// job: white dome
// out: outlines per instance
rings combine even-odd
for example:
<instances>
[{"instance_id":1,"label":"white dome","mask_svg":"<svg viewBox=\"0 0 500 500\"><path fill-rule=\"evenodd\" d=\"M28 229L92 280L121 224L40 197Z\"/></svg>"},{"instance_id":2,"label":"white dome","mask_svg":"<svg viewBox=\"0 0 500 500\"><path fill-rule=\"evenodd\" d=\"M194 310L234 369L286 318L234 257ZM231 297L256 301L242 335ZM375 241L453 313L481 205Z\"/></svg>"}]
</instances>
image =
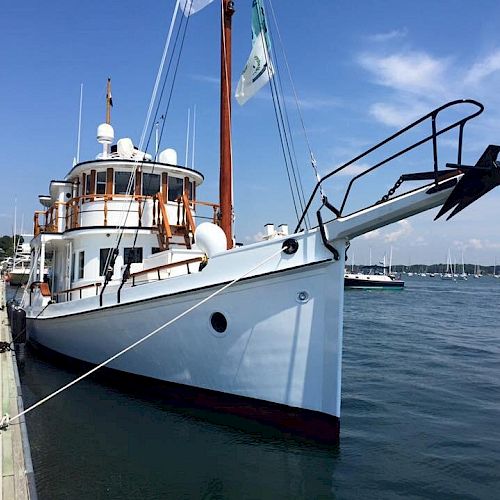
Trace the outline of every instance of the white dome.
<instances>
[{"instance_id":1,"label":"white dome","mask_svg":"<svg viewBox=\"0 0 500 500\"><path fill-rule=\"evenodd\" d=\"M173 165L177 165L177 154L176 150L171 148L168 148L160 152L159 157L159 162L162 163Z\"/></svg>"},{"instance_id":2,"label":"white dome","mask_svg":"<svg viewBox=\"0 0 500 500\"><path fill-rule=\"evenodd\" d=\"M123 138L118 140L117 145L117 151L118 155L122 158L130 158L133 156L134 150L134 146L132 140L129 138Z\"/></svg>"},{"instance_id":3,"label":"white dome","mask_svg":"<svg viewBox=\"0 0 500 500\"><path fill-rule=\"evenodd\" d=\"M218 226L209 222L204 222L197 227L194 234L195 242L198 248L206 254L209 258L216 254L221 253L227 250L227 239L223 230Z\"/></svg>"},{"instance_id":4,"label":"white dome","mask_svg":"<svg viewBox=\"0 0 500 500\"><path fill-rule=\"evenodd\" d=\"M114 131L113 127L109 124L105 123L103 123L98 126L97 131L97 141L102 144L110 144L113 142L114 138Z\"/></svg>"}]
</instances>

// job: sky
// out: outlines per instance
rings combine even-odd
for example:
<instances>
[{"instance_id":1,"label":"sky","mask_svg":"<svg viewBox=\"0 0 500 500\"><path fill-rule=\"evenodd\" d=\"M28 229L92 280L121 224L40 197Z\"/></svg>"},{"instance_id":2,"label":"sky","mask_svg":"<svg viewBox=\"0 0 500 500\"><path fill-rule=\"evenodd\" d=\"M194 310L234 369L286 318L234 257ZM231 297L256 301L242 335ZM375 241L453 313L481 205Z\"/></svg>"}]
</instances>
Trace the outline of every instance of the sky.
<instances>
[{"instance_id":1,"label":"sky","mask_svg":"<svg viewBox=\"0 0 500 500\"><path fill-rule=\"evenodd\" d=\"M430 110L452 99L472 98L484 103L486 111L465 127L464 162L473 164L488 144L500 143L500 4L495 1L382 1L272 0L311 147L321 173L328 172ZM47 193L50 179L62 179L71 168L76 153L80 83L84 84L81 160L93 159L100 149L95 139L97 125L104 120L106 78L112 77L114 107L111 115L116 138L129 137L138 145L175 0L67 1L42 2L27 0L4 4L0 21L0 83L0 234L11 234L15 204L26 231L30 229L33 211L39 208L37 195ZM237 240L247 244L259 238L266 223L295 225L296 219L291 201L269 88L264 89L241 108L233 99L233 135L235 226ZM197 107L195 168L205 174L205 182L196 193L200 200L218 201L219 6L218 0L190 18L161 148L175 147L183 164L188 108ZM463 250L466 262L492 265L496 258L500 265L500 189L490 193L450 221L433 221L436 209L355 239L350 252L356 263L367 263L370 250L374 261L381 260L392 246L395 264L446 262L448 249L459 262ZM432 169L432 156L429 148L371 177L353 191L351 208L380 199L403 172ZM251 50L250 28L251 0L236 0L233 22L233 89ZM281 71L300 173L307 194L315 182L286 71ZM445 136L439 146L440 166L456 160L456 135ZM328 198L337 204L350 177L346 174L324 185ZM267 0L268 20L278 53L277 66L283 70L282 55ZM363 160L347 171L351 176L371 164Z\"/></svg>"}]
</instances>

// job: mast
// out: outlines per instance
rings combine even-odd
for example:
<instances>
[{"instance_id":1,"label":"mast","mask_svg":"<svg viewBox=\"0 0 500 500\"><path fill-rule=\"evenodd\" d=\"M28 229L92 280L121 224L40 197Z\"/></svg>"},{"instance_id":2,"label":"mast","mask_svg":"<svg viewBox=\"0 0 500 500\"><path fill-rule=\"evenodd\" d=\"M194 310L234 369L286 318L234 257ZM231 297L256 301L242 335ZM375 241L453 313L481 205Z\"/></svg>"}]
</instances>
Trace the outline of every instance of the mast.
<instances>
[{"instance_id":1,"label":"mast","mask_svg":"<svg viewBox=\"0 0 500 500\"><path fill-rule=\"evenodd\" d=\"M221 226L226 235L228 249L233 248L233 211L231 135L231 36L232 16L234 13L234 2L231 0L222 0L221 41L221 91L220 114L220 204Z\"/></svg>"},{"instance_id":2,"label":"mast","mask_svg":"<svg viewBox=\"0 0 500 500\"><path fill-rule=\"evenodd\" d=\"M106 123L109 124L111 123L111 107L113 106L112 102L111 85L111 80L109 77L107 81L106 98Z\"/></svg>"}]
</instances>

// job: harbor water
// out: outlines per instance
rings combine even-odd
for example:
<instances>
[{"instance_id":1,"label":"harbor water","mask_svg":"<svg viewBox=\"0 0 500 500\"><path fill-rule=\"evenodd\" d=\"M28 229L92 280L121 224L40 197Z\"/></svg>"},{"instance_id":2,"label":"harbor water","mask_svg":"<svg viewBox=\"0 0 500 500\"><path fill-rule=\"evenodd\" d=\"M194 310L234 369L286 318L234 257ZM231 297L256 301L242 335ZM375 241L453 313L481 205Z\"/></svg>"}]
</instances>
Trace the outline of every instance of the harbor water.
<instances>
[{"instance_id":1,"label":"harbor water","mask_svg":"<svg viewBox=\"0 0 500 500\"><path fill-rule=\"evenodd\" d=\"M27 416L38 493L41 500L78 499L174 499L383 498L498 499L500 484L500 279L484 277L459 283L432 278L407 278L405 291L345 291L345 312L341 444L334 448L306 442L246 420L199 409L179 406L144 382L121 381L109 373L88 378ZM26 347L19 351L21 381L26 407L82 373L81 365L53 361Z\"/></svg>"}]
</instances>

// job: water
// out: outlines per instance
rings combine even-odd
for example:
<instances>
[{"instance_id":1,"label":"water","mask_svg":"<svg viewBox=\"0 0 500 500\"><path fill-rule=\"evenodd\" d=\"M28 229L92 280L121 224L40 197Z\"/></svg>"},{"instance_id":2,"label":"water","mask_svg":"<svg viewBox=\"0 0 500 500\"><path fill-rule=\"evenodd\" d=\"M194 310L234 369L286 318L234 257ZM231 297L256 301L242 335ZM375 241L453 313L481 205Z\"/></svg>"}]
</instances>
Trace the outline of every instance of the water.
<instances>
[{"instance_id":1,"label":"water","mask_svg":"<svg viewBox=\"0 0 500 500\"><path fill-rule=\"evenodd\" d=\"M327 448L287 437L265 427L244 420L190 408L182 408L135 384L126 386L104 376L85 381L27 416L39 499L121 499L346 498L384 498L497 499L500 489L500 280L485 278L454 283L434 278L408 278L406 291L350 291L346 292L341 441L339 448ZM26 406L74 378L82 367L60 366L28 350L21 352L20 369Z\"/></svg>"}]
</instances>

